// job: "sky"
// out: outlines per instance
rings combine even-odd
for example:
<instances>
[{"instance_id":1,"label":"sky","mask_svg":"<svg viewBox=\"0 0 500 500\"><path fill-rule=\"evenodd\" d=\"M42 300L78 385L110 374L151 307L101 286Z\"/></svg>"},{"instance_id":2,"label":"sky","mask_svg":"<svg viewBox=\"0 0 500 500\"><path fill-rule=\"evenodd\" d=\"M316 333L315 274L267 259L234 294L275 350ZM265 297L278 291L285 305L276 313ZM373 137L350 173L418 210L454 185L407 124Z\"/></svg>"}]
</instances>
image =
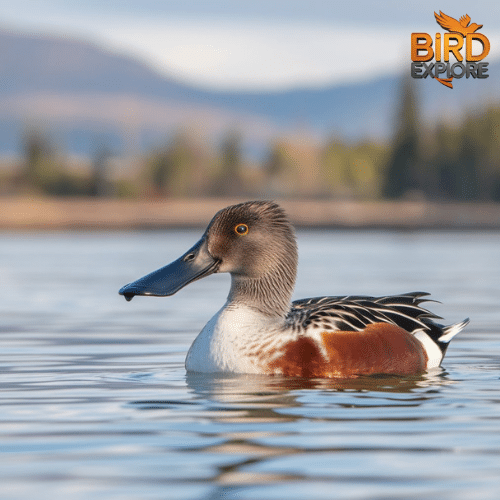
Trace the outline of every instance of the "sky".
<instances>
[{"instance_id":1,"label":"sky","mask_svg":"<svg viewBox=\"0 0 500 500\"><path fill-rule=\"evenodd\" d=\"M416 2L396 1L255 0L250 1L204 0L46 0L0 0L0 27L20 32L74 37L98 44L110 50L143 60L161 73L204 88L259 91L322 86L367 80L409 70L410 58L410 33L418 31L432 33L443 30L436 24L433 13L439 9L456 19L467 13L477 24L483 24L482 33L488 36L492 47L488 60L500 57L500 2L496 0L478 0L474 2L442 0L438 2L426 0Z\"/></svg>"}]
</instances>

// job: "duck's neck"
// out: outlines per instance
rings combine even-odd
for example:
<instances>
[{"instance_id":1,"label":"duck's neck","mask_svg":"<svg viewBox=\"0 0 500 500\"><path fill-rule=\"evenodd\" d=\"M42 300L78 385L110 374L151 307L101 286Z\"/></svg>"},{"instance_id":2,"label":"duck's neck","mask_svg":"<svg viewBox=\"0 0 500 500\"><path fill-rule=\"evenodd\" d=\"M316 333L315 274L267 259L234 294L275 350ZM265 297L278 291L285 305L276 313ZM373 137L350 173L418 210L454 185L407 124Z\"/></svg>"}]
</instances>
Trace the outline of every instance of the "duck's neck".
<instances>
[{"instance_id":1,"label":"duck's neck","mask_svg":"<svg viewBox=\"0 0 500 500\"><path fill-rule=\"evenodd\" d=\"M297 264L296 255L288 255L286 260L278 260L275 265L271 266L269 271L258 277L251 277L235 274L231 274L231 287L228 298L229 305L244 305L252 308L265 315L278 320L284 320L290 309L292 293L294 288Z\"/></svg>"}]
</instances>

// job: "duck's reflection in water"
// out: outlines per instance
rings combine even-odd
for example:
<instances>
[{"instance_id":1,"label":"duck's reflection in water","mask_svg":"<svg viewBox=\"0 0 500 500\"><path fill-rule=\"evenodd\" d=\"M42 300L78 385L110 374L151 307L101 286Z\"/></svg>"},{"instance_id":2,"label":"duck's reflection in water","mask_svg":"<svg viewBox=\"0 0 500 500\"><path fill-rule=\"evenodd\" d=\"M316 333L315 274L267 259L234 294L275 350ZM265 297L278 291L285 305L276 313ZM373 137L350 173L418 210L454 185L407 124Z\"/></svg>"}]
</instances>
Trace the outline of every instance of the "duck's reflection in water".
<instances>
[{"instance_id":1,"label":"duck's reflection in water","mask_svg":"<svg viewBox=\"0 0 500 500\"><path fill-rule=\"evenodd\" d=\"M354 397L358 394L371 394L381 398L386 394L396 393L422 396L422 390L434 388L438 391L440 386L454 383L447 378L446 372L439 368L422 375L409 377L389 376L363 376L355 378L336 379L281 377L277 376L241 375L187 373L186 380L189 388L193 394L213 403L227 403L227 409L238 408L242 405L249 405L248 408L279 410L281 408L301 407L300 396L311 394L320 394L324 396L330 393L349 393ZM335 404L335 399L330 402Z\"/></svg>"},{"instance_id":2,"label":"duck's reflection in water","mask_svg":"<svg viewBox=\"0 0 500 500\"><path fill-rule=\"evenodd\" d=\"M193 432L200 433L205 437L216 438L218 442L186 448L184 452L208 454L214 457L212 483L215 489L209 498L231 497L230 490L244 487L310 481L310 477L301 471L300 462L308 455L318 456L320 460L340 460L343 453L376 452L378 444L368 442L365 449L357 448L361 436L352 434L353 421L365 420L367 431L381 422L384 427L382 434L396 432L399 425L415 417L414 408L440 397L440 387L452 383L442 369L417 377L371 376L348 379L312 379L258 376L253 375L187 374L186 379L192 398L188 403L196 412L196 420L193 424ZM176 406L175 401L158 401L134 403L141 408L171 409ZM275 464L278 459L293 460L297 460L296 472L280 470ZM340 480L334 475L327 475L319 480L329 482ZM200 424L201 415L204 423Z\"/></svg>"}]
</instances>

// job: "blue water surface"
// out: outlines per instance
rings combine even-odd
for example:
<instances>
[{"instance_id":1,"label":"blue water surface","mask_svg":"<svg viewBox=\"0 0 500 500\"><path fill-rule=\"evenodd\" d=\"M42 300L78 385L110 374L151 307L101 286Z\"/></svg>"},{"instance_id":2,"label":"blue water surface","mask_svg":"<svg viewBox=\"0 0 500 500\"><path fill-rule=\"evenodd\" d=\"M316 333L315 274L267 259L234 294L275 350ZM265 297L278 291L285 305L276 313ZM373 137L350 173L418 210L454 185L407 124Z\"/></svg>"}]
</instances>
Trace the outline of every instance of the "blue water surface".
<instances>
[{"instance_id":1,"label":"blue water surface","mask_svg":"<svg viewBox=\"0 0 500 500\"><path fill-rule=\"evenodd\" d=\"M300 267L294 299L322 295L362 294L375 295L424 290L443 303L429 303L429 307L451 324L470 316L471 324L452 342L441 371L413 378L368 377L345 381L288 379L279 377L186 374L183 365L187 349L204 324L223 304L229 287L228 275L215 275L195 283L168 298L138 297L128 304L117 292L121 286L175 259L198 240L198 230L135 233L3 233L0 238L0 498L5 499L240 499L423 499L497 499L500 491L500 234L496 232L399 232L299 231Z\"/></svg>"}]
</instances>

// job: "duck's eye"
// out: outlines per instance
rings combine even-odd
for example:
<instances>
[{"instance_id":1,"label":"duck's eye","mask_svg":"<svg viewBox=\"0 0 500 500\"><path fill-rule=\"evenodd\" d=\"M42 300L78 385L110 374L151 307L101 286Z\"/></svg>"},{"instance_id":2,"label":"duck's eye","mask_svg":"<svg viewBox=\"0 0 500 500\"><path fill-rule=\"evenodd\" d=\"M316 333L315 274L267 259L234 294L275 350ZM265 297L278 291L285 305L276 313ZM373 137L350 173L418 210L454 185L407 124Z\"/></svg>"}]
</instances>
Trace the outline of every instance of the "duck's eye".
<instances>
[{"instance_id":1,"label":"duck's eye","mask_svg":"<svg viewBox=\"0 0 500 500\"><path fill-rule=\"evenodd\" d=\"M243 236L247 234L249 230L248 226L245 224L239 224L235 226L234 230L238 235Z\"/></svg>"}]
</instances>

